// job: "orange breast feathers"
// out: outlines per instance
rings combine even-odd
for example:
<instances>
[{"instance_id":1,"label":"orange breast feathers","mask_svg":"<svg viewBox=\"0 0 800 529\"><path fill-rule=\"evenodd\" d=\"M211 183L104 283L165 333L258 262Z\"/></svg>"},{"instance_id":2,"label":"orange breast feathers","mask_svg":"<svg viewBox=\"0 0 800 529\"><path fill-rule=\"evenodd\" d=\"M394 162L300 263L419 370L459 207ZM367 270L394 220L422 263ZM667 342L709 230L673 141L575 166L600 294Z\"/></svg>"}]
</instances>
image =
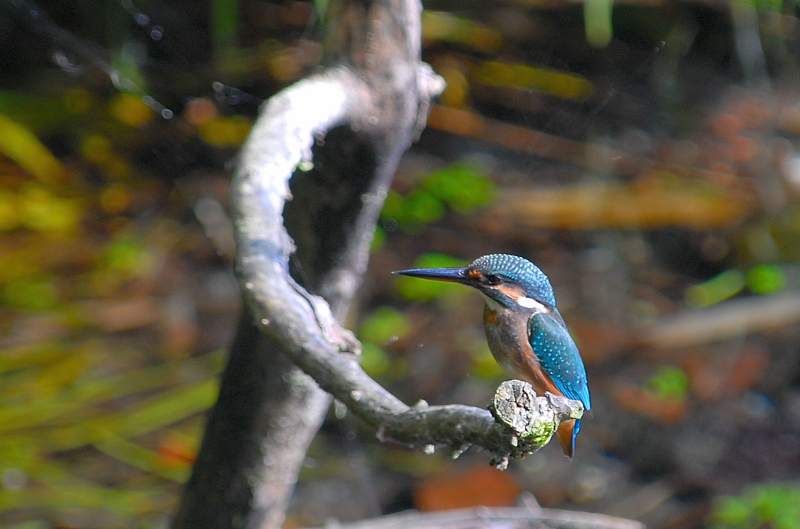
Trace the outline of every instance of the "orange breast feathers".
<instances>
[{"instance_id":1,"label":"orange breast feathers","mask_svg":"<svg viewBox=\"0 0 800 529\"><path fill-rule=\"evenodd\" d=\"M563 396L561 392L555 385L547 373L543 371L538 358L534 352L528 338L527 322L525 318L519 318L519 313L504 309L495 310L486 305L484 312L484 320L487 339L489 347L495 358L508 374L530 383L539 395L550 392L556 395Z\"/></svg>"}]
</instances>

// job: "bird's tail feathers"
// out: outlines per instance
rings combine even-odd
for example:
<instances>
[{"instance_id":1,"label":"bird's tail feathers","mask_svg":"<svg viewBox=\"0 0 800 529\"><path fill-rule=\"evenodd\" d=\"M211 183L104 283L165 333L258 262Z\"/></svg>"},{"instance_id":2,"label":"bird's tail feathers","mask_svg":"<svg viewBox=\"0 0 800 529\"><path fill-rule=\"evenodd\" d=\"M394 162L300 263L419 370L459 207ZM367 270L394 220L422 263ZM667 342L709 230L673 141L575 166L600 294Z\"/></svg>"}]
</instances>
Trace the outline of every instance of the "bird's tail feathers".
<instances>
[{"instance_id":1,"label":"bird's tail feathers","mask_svg":"<svg viewBox=\"0 0 800 529\"><path fill-rule=\"evenodd\" d=\"M575 449L576 438L580 430L580 419L570 419L572 420L563 421L559 426L556 433L561 447L564 454L571 459L573 457Z\"/></svg>"}]
</instances>

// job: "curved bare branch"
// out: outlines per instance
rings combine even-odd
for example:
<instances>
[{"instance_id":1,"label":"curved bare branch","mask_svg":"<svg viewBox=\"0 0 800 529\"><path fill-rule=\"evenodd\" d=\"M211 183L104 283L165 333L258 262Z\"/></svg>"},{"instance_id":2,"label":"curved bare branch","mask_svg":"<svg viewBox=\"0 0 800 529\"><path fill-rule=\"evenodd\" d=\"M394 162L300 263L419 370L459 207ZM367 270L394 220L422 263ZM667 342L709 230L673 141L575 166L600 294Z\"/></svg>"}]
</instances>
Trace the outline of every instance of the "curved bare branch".
<instances>
[{"instance_id":1,"label":"curved bare branch","mask_svg":"<svg viewBox=\"0 0 800 529\"><path fill-rule=\"evenodd\" d=\"M510 458L519 457L538 449L542 444L520 444L518 433L498 423L488 411L465 406L407 406L372 379L358 366L356 354L360 346L350 331L339 326L326 300L303 289L289 274L289 262L294 246L284 225L282 215L286 199L290 199L289 181L295 166L310 162L311 145L324 131L342 123L360 120L371 93L347 68L306 79L270 100L244 148L232 189L232 204L239 251L238 270L246 300L258 324L282 344L287 355L322 387L378 431L380 437L413 446L445 445L456 452L469 445L478 445L490 451L501 466ZM555 398L530 400L527 407L516 407L518 414L537 414L536 422L553 428L561 420L575 414L574 409ZM287 115L306 114L306 119L289 128ZM287 153L276 161L276 153ZM549 435L539 439L548 442Z\"/></svg>"}]
</instances>

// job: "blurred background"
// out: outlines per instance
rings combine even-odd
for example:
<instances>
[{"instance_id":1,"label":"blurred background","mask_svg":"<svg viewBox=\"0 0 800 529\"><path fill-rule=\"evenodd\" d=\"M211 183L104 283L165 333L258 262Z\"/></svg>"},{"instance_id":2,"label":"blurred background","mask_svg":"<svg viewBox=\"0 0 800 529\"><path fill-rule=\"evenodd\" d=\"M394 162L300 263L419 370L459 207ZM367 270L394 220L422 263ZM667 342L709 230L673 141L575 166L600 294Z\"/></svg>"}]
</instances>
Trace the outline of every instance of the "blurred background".
<instances>
[{"instance_id":1,"label":"blurred background","mask_svg":"<svg viewBox=\"0 0 800 529\"><path fill-rule=\"evenodd\" d=\"M337 405L311 448L285 527L294 528L415 508L428 511L479 505L514 505L526 490L542 505L638 518L653 528L800 528L800 89L800 24L796 2L773 0L584 0L445 0L425 2L423 56L448 83L420 140L403 159L376 235L370 269L348 322L364 342L363 367L407 402L486 404L503 376L483 341L481 297L467 288L390 276L392 269L461 265L490 252L514 253L532 260L551 278L561 310L586 362L595 415L584 423L573 462L552 445L498 473L485 453L427 455L379 443L372 433ZM241 304L230 266L234 250L226 208L231 165L262 100L319 66L324 2L227 0L25 2L0 0L0 525L17 529L77 527L164 528L191 466Z\"/></svg>"}]
</instances>

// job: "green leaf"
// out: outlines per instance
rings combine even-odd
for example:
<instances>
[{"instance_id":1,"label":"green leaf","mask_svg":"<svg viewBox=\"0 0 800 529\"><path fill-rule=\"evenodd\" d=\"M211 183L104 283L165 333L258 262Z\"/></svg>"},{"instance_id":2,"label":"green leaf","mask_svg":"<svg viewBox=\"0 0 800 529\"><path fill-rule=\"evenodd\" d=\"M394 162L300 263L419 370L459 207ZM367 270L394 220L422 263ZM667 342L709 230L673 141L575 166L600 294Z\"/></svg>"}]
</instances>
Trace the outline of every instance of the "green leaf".
<instances>
[{"instance_id":1,"label":"green leaf","mask_svg":"<svg viewBox=\"0 0 800 529\"><path fill-rule=\"evenodd\" d=\"M374 234L370 247L370 252L375 253L379 252L385 246L386 240L387 235L385 230L380 226L376 226Z\"/></svg>"},{"instance_id":2,"label":"green leaf","mask_svg":"<svg viewBox=\"0 0 800 529\"><path fill-rule=\"evenodd\" d=\"M383 208L381 216L385 219L390 218L395 220L400 227L409 228L432 223L438 221L444 215L445 207L441 201L429 193L421 190L415 190L405 197L394 191L390 191Z\"/></svg>"},{"instance_id":3,"label":"green leaf","mask_svg":"<svg viewBox=\"0 0 800 529\"><path fill-rule=\"evenodd\" d=\"M686 397L688 390L688 378L685 372L681 368L674 366L663 366L648 380L648 388L660 398L668 400L681 400Z\"/></svg>"},{"instance_id":4,"label":"green leaf","mask_svg":"<svg viewBox=\"0 0 800 529\"><path fill-rule=\"evenodd\" d=\"M410 319L403 313L393 308L384 306L377 309L363 320L359 329L359 336L362 340L372 342L379 344L395 341L404 337L412 330L412 325Z\"/></svg>"},{"instance_id":5,"label":"green leaf","mask_svg":"<svg viewBox=\"0 0 800 529\"><path fill-rule=\"evenodd\" d=\"M38 310L53 308L58 304L58 292L56 287L52 278L44 277L46 278L25 278L8 283L0 292L0 296L5 304L13 307L25 309Z\"/></svg>"},{"instance_id":6,"label":"green leaf","mask_svg":"<svg viewBox=\"0 0 800 529\"><path fill-rule=\"evenodd\" d=\"M760 294L768 294L777 292L783 290L786 285L786 278L784 272L779 266L773 265L760 265L752 268L747 272L746 279L748 288L753 292Z\"/></svg>"},{"instance_id":7,"label":"green leaf","mask_svg":"<svg viewBox=\"0 0 800 529\"><path fill-rule=\"evenodd\" d=\"M457 296L467 292L466 288L459 284L400 276L397 280L397 291L402 298L410 301L423 302ZM465 266L466 262L443 254L431 253L419 257L414 264L414 268L460 267Z\"/></svg>"},{"instance_id":8,"label":"green leaf","mask_svg":"<svg viewBox=\"0 0 800 529\"><path fill-rule=\"evenodd\" d=\"M314 4L317 11L319 20L324 20L327 12L329 1L327 0L314 0Z\"/></svg>"},{"instance_id":9,"label":"green leaf","mask_svg":"<svg viewBox=\"0 0 800 529\"><path fill-rule=\"evenodd\" d=\"M586 0L584 3L584 23L587 40L592 47L599 48L603 48L609 44L613 35L612 22L612 16L613 0Z\"/></svg>"},{"instance_id":10,"label":"green leaf","mask_svg":"<svg viewBox=\"0 0 800 529\"><path fill-rule=\"evenodd\" d=\"M703 283L688 288L685 293L685 300L688 305L701 308L707 307L716 304L729 298L739 293L745 286L745 276L741 271L732 269L726 271Z\"/></svg>"},{"instance_id":11,"label":"green leaf","mask_svg":"<svg viewBox=\"0 0 800 529\"><path fill-rule=\"evenodd\" d=\"M386 373L389 369L391 362L385 351L377 345L371 342L362 341L362 351L360 363L361 367L371 376L380 376Z\"/></svg>"},{"instance_id":12,"label":"green leaf","mask_svg":"<svg viewBox=\"0 0 800 529\"><path fill-rule=\"evenodd\" d=\"M471 165L459 163L433 173L422 181L421 187L430 194L446 203L450 208L459 213L470 213L485 207L493 201L495 194L495 186L493 182Z\"/></svg>"},{"instance_id":13,"label":"green leaf","mask_svg":"<svg viewBox=\"0 0 800 529\"><path fill-rule=\"evenodd\" d=\"M749 520L752 513L752 506L746 501L741 498L732 498L724 498L718 501L713 513L712 518L716 525L724 527L743 527L745 523Z\"/></svg>"},{"instance_id":14,"label":"green leaf","mask_svg":"<svg viewBox=\"0 0 800 529\"><path fill-rule=\"evenodd\" d=\"M739 496L718 498L715 502L712 512L709 518L710 527L714 529L747 529L765 527L770 527L776 529L793 529L800 526L800 487L793 483L770 483L753 485L745 489Z\"/></svg>"}]
</instances>

